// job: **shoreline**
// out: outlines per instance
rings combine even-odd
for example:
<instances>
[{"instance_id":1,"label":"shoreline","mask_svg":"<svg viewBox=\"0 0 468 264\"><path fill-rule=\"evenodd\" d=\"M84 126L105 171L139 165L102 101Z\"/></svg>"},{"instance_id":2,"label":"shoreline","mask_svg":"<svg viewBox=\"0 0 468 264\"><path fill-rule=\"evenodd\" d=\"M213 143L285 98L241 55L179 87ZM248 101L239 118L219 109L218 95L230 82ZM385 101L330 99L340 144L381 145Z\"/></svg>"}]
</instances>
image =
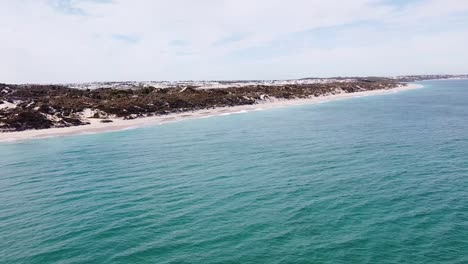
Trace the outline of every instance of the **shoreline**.
<instances>
[{"instance_id":1,"label":"shoreline","mask_svg":"<svg viewBox=\"0 0 468 264\"><path fill-rule=\"evenodd\" d=\"M113 123L102 123L97 119L87 119L91 124L87 125L59 128L52 128L40 130L30 130L15 132L0 133L0 143L22 141L34 139L41 139L53 137L59 137L92 134L127 130L154 125L159 125L192 119L207 118L215 116L223 116L261 110L291 106L308 104L321 103L357 97L391 94L403 91L418 89L425 86L413 83L410 83L405 86L386 90L385 89L351 93L342 93L334 95L321 96L308 99L276 100L264 101L251 105L242 105L230 107L222 107L210 109L196 110L197 111L170 114L163 116L156 116L139 118L130 120L116 119L111 119Z\"/></svg>"}]
</instances>

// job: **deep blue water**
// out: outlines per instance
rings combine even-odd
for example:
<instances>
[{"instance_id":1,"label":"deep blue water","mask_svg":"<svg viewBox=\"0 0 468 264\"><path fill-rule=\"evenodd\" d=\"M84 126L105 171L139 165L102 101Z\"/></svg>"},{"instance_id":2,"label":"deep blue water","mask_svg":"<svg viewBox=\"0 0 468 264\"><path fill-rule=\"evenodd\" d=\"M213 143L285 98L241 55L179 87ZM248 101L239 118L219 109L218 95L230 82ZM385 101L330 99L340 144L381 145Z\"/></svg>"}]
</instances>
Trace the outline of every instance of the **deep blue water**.
<instances>
[{"instance_id":1,"label":"deep blue water","mask_svg":"<svg viewBox=\"0 0 468 264\"><path fill-rule=\"evenodd\" d=\"M425 81L426 88L389 95L358 98L315 105L299 106L181 122L120 132L39 140L10 144L0 144L0 263L422 263L468 263L468 81Z\"/></svg>"}]
</instances>

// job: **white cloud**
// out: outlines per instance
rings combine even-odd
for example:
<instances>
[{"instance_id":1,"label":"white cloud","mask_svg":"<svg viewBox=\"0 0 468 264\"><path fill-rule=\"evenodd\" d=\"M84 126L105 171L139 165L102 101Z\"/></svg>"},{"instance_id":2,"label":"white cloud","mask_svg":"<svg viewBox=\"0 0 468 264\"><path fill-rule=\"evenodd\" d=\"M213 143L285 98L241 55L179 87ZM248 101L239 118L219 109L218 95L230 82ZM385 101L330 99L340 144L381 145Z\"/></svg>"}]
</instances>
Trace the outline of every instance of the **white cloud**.
<instances>
[{"instance_id":1,"label":"white cloud","mask_svg":"<svg viewBox=\"0 0 468 264\"><path fill-rule=\"evenodd\" d=\"M175 0L171 1L155 0L19 0L0 0L0 33L3 37L0 43L0 82L65 82L107 80L217 79L287 78L291 77L369 74L382 75L399 73L468 72L464 62L468 59L463 47L468 45L468 2L451 0L421 0L403 7L375 0L292 0L288 1L278 0ZM262 58L235 55L256 47L265 50ZM312 35L302 39L300 45L294 45L296 35ZM334 44L328 47L316 45L315 41Z\"/></svg>"}]
</instances>

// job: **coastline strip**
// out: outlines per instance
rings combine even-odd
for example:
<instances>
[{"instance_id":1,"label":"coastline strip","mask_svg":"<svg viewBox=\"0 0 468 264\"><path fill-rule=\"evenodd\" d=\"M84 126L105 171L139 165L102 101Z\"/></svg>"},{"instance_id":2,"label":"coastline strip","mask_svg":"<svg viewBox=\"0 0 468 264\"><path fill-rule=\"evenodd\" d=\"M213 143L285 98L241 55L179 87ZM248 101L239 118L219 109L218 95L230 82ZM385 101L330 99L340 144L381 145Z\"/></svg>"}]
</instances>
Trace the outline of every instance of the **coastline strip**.
<instances>
[{"instance_id":1,"label":"coastline strip","mask_svg":"<svg viewBox=\"0 0 468 264\"><path fill-rule=\"evenodd\" d=\"M163 116L158 116L139 118L131 120L113 119L111 123L101 123L100 120L92 119L86 120L92 123L88 125L60 128L54 128L39 130L30 130L15 132L0 133L0 142L12 142L36 139L77 135L101 133L107 132L127 130L147 126L158 125L186 120L190 119L205 118L216 116L223 116L248 112L289 106L320 103L357 97L391 94L403 91L422 88L423 85L411 83L404 86L386 90L378 90L350 93L342 93L334 95L321 96L308 99L276 100L264 101L251 105L242 105L231 107L223 107L211 109L204 109L191 112L176 113Z\"/></svg>"}]
</instances>

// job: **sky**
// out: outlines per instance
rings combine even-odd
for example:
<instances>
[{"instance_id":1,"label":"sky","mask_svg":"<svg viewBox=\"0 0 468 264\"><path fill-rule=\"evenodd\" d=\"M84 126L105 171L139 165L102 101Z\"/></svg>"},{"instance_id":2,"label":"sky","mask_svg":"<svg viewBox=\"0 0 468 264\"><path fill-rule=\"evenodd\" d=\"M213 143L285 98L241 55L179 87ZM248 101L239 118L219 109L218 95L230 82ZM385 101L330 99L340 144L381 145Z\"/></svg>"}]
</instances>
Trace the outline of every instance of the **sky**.
<instances>
[{"instance_id":1,"label":"sky","mask_svg":"<svg viewBox=\"0 0 468 264\"><path fill-rule=\"evenodd\" d=\"M413 74L468 74L468 0L238 0L0 0L0 83L59 83L105 81L195 80L274 79L290 79L308 77L358 76L387 76Z\"/></svg>"}]
</instances>

